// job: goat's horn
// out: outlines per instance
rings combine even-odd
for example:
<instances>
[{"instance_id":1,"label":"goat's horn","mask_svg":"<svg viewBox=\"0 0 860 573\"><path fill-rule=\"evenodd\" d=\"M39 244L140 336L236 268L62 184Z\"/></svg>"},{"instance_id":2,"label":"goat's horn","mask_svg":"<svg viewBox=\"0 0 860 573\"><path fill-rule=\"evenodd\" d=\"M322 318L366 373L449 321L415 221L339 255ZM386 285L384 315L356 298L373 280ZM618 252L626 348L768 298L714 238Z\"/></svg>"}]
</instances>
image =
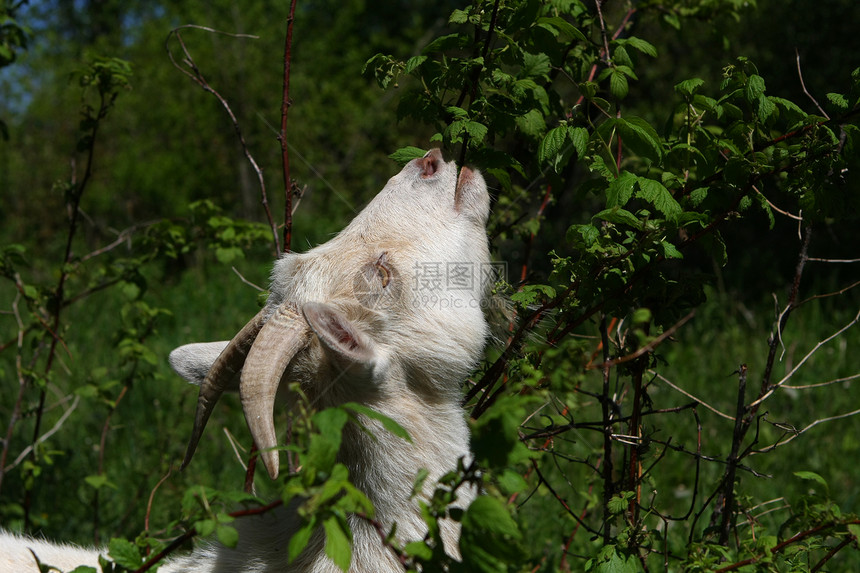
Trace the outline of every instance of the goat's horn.
<instances>
[{"instance_id":1,"label":"goat's horn","mask_svg":"<svg viewBox=\"0 0 860 573\"><path fill-rule=\"evenodd\" d=\"M264 310L262 310L253 318L236 334L214 362L200 386L194 424L184 460L181 466L182 470L190 463L206 425L215 405L227 387L230 381L242 367L250 348L265 322Z\"/></svg>"},{"instance_id":2,"label":"goat's horn","mask_svg":"<svg viewBox=\"0 0 860 573\"><path fill-rule=\"evenodd\" d=\"M309 340L309 328L293 304L285 302L279 306L260 331L253 345L248 353L242 373L239 391L245 418L257 448L270 476L274 479L278 476L279 466L278 452L274 448L277 444L273 419L273 410L275 398L281 379L286 368L295 355L307 345Z\"/></svg>"}]
</instances>

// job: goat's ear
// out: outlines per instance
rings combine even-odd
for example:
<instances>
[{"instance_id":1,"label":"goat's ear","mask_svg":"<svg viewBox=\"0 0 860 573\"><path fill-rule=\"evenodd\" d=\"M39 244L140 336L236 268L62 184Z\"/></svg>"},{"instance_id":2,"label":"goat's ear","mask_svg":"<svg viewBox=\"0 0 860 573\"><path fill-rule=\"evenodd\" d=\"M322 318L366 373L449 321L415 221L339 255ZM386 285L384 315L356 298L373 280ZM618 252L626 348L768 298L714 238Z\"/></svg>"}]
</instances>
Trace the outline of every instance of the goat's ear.
<instances>
[{"instance_id":1,"label":"goat's ear","mask_svg":"<svg viewBox=\"0 0 860 573\"><path fill-rule=\"evenodd\" d=\"M187 381L197 385L201 384L214 362L229 343L229 341L220 341L216 342L188 344L175 349L169 354L169 362L174 371ZM227 391L238 391L239 376L237 374L227 387Z\"/></svg>"},{"instance_id":2,"label":"goat's ear","mask_svg":"<svg viewBox=\"0 0 860 573\"><path fill-rule=\"evenodd\" d=\"M321 342L327 354L339 364L344 369L354 365L362 365L366 367L372 367L377 357L378 351L376 343L360 328L348 319L338 310L326 304L313 302L304 304L302 311L308 323Z\"/></svg>"}]
</instances>

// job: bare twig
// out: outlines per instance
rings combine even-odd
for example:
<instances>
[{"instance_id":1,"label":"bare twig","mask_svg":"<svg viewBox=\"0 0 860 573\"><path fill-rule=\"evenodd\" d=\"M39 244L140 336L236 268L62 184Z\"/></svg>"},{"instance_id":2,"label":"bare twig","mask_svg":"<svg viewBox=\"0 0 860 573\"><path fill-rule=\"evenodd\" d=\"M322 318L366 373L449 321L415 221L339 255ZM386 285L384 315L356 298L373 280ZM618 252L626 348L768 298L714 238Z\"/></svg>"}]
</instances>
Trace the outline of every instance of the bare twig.
<instances>
[{"instance_id":1,"label":"bare twig","mask_svg":"<svg viewBox=\"0 0 860 573\"><path fill-rule=\"evenodd\" d=\"M850 322L849 322L837 331L819 342L777 383L769 387L767 391L749 405L750 408L755 408L772 395L776 390L785 385L798 370L804 364L823 346L829 342L837 338L847 330L852 327L860 321L860 310Z\"/></svg>"},{"instance_id":2,"label":"bare twig","mask_svg":"<svg viewBox=\"0 0 860 573\"><path fill-rule=\"evenodd\" d=\"M188 28L203 30L208 32L240 38L257 38L253 36L227 33L201 26L191 25L185 25L173 29L168 35L165 46L170 61L177 69L196 83L205 91L213 95L220 103L230 118L246 158L256 173L261 193L261 201L270 227L273 235L274 251L276 257L281 251L277 228L271 213L269 206L263 172L252 155L246 143L238 121L229 104L206 80L194 61L180 34L180 30ZM170 40L174 35L183 52L182 63L177 62L170 48Z\"/></svg>"},{"instance_id":3,"label":"bare twig","mask_svg":"<svg viewBox=\"0 0 860 573\"><path fill-rule=\"evenodd\" d=\"M797 70L800 83L804 93L813 103L822 115L830 121L830 117L817 101L807 89L804 81L801 66L800 55L798 50L796 48L796 54Z\"/></svg>"},{"instance_id":4,"label":"bare twig","mask_svg":"<svg viewBox=\"0 0 860 573\"><path fill-rule=\"evenodd\" d=\"M230 267L236 275L237 275L241 282L251 287L260 292L266 291L265 289L259 286L245 278L238 269L234 266Z\"/></svg>"},{"instance_id":5,"label":"bare twig","mask_svg":"<svg viewBox=\"0 0 860 573\"><path fill-rule=\"evenodd\" d=\"M28 456L35 446L46 441L58 431L59 431L68 418L78 406L80 400L80 396L76 395L72 401L71 405L64 411L62 415L52 427L51 429L46 432L36 440L35 444L31 444L21 451L17 458L7 466L3 467L0 474L8 472L16 467Z\"/></svg>"},{"instance_id":6,"label":"bare twig","mask_svg":"<svg viewBox=\"0 0 860 573\"><path fill-rule=\"evenodd\" d=\"M814 427L822 423L851 417L860 414L860 409L858 409L853 411L837 415L819 419L817 419L801 429L792 429L790 437L784 440L781 439L769 446L755 450L751 450L750 454L757 454L766 453L771 451L790 442L802 434Z\"/></svg>"},{"instance_id":7,"label":"bare twig","mask_svg":"<svg viewBox=\"0 0 860 573\"><path fill-rule=\"evenodd\" d=\"M707 409L724 418L731 421L735 421L735 418L722 412L696 396L676 385L662 375L652 370L648 372L656 377L660 380L675 390L696 401Z\"/></svg>"}]
</instances>

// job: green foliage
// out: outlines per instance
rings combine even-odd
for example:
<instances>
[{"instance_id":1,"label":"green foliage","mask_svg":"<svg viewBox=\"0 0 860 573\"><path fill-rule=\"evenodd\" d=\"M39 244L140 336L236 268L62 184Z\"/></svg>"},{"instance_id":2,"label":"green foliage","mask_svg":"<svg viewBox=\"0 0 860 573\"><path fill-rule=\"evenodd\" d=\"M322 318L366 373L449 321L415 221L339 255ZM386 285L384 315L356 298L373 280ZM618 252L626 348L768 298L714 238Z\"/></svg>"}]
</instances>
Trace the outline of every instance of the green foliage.
<instances>
[{"instance_id":1,"label":"green foliage","mask_svg":"<svg viewBox=\"0 0 860 573\"><path fill-rule=\"evenodd\" d=\"M392 530L384 541L412 571L814 570L856 568L857 514L852 463L859 450L856 404L856 276L824 264L823 259L856 260L856 177L860 70L829 77L817 102L783 90L787 74L710 48L711 36L729 40L723 26L767 32L772 9L754 18L754 2L731 0L596 3L576 0L477 0L466 6L373 7L359 1L308 5L297 20L290 136L298 181L312 183L295 220L314 221L293 243L316 242L338 227L398 164L421 156L430 141L496 180L490 234L515 283L511 297L516 314L468 388L474 454L424 496L425 473L415 477L416 501L428 526L427 537L400 547ZM258 295L230 274L231 265L261 284L270 265L272 234L257 208L261 191L249 183L229 124L206 96L180 83L161 57L168 22L191 21L261 32L259 41L182 33L199 66L232 105L247 140L271 174L280 151L260 144L271 139L272 78L279 78L284 7L251 2L239 12L227 3L113 7L135 34L101 19L112 10L86 10L76 17L49 1L35 35L14 3L5 2L0 25L0 67L32 57L25 71L50 70L29 85L22 76L5 76L2 131L0 232L2 413L13 439L4 446L0 519L7 528L39 528L54 537L107 540L104 571L135 570L175 536L211 535L229 547L238 543L235 521L286 502L304 521L286 549L291 560L322 530L327 554L345 571L352 558L349 515L374 523L374 509L337 457L346 425L411 439L399 424L357 403L314 413L305 405L293 421L290 474L275 486L258 483L260 498L238 491L245 477L239 444L211 435L188 472L171 474L170 463L180 457L195 393L175 387L162 357L193 335L227 339L256 308ZM461 523L461 562L444 555L439 524L443 518ZM241 410L227 399L210 422L244 437ZM456 505L463 487L485 493L466 509ZM397 97L382 96L357 74L363 61L365 77ZM150 508L140 501L167 475ZM778 313L770 318L769 292L778 290ZM154 526L138 535L145 514Z\"/></svg>"}]
</instances>

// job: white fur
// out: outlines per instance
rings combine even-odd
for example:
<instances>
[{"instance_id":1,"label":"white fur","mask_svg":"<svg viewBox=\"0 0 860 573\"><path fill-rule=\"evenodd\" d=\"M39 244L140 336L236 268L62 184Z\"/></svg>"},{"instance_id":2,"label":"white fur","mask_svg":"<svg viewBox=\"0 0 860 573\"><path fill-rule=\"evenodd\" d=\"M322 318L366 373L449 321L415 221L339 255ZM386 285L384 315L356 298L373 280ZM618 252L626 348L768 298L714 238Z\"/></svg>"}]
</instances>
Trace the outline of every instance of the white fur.
<instances>
[{"instance_id":1,"label":"white fur","mask_svg":"<svg viewBox=\"0 0 860 573\"><path fill-rule=\"evenodd\" d=\"M348 424L338 459L349 468L351 480L374 502L377 519L387 531L396 521L398 542L421 540L428 531L410 494L415 478L421 468L430 471L423 495L431 495L437 480L470 455L468 430L460 405L460 384L475 366L483 350L488 331L482 306L487 292L480 275L490 260L485 229L490 201L481 175L465 168L459 176L454 162L444 163L438 150L408 164L338 236L304 254L289 253L275 263L268 309L271 313L285 300L302 310L315 336L308 347L295 356L284 375L284 381L298 381L318 409L355 400L399 422L410 433L412 444L392 435L371 419L362 421L374 431L375 438ZM238 520L239 544L235 550L209 544L160 568L167 572L335 572L339 569L324 554L324 534L317 530L304 553L293 563L287 564L287 543L299 522L289 506L260 516ZM67 569L79 564L95 565L96 553L5 535L0 536L0 572L35 571L34 560L22 547L32 547L43 561ZM404 570L370 524L352 515L350 519L354 539L352 573L378 573ZM226 342L185 345L171 353L171 364L182 377L199 384ZM446 552L458 558L459 524L445 519L441 524ZM451 288L448 271L456 265L471 267L473 282L470 288ZM471 488L460 488L458 505L465 508L475 495ZM428 281L427 270L441 272L441 288ZM362 295L356 295L355 284L366 287ZM350 344L343 344L344 332L350 333Z\"/></svg>"}]
</instances>

